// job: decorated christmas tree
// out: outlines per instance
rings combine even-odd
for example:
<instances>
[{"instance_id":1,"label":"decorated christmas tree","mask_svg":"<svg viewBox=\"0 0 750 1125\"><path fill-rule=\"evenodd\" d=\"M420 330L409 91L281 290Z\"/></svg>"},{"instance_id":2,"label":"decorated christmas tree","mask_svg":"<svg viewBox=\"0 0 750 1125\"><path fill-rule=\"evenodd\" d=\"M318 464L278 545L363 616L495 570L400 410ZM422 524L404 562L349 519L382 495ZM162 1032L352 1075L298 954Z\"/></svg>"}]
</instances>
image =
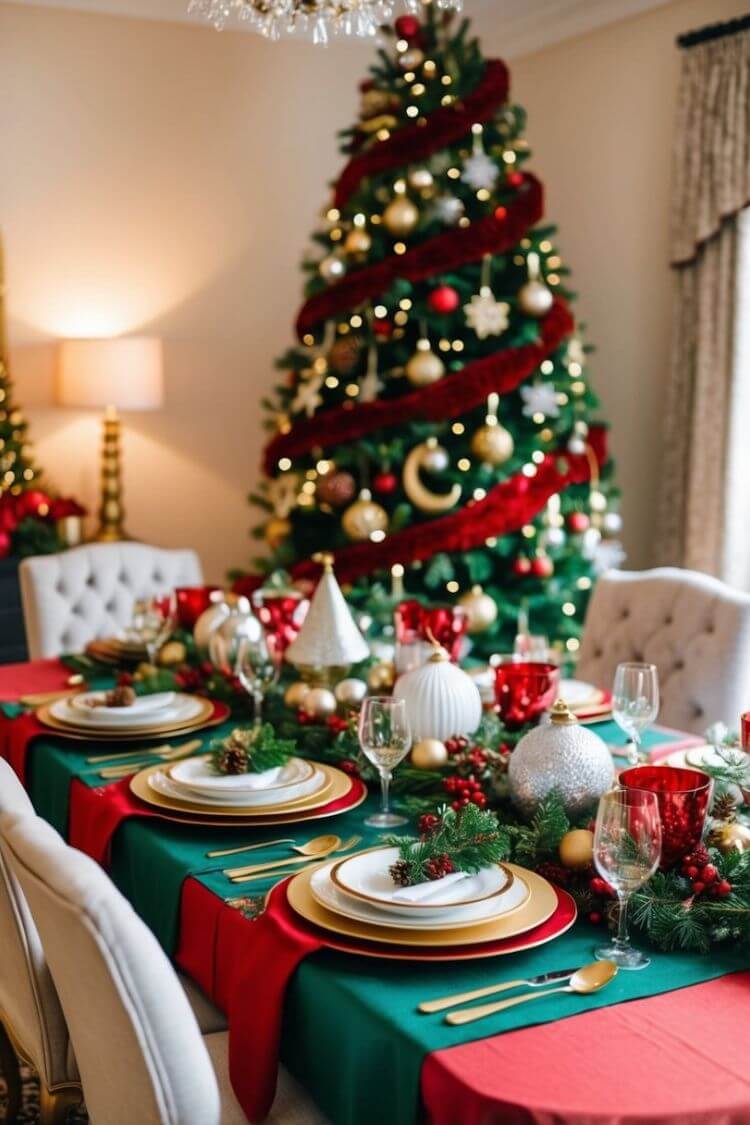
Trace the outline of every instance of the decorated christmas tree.
<instances>
[{"instance_id":1,"label":"decorated christmas tree","mask_svg":"<svg viewBox=\"0 0 750 1125\"><path fill-rule=\"evenodd\" d=\"M571 311L568 276L544 216L543 186L528 166L524 111L509 99L509 74L501 60L485 60L467 25L427 5L422 22L413 16L398 18L361 89L360 119L341 136L346 161L313 237L315 248L305 259L305 300L295 322L299 342L278 361L285 376L268 408L265 481L250 498L264 513L254 533L270 550L253 562L256 570L287 569L295 579L316 579L320 569L312 557L322 549L334 552L337 575L364 621L385 622L402 591L428 603L458 602L466 608L477 655L507 649L521 620L574 655L585 603L596 573L618 558L619 519L604 426L591 417L598 406L587 373L587 351Z\"/></svg>"}]
</instances>

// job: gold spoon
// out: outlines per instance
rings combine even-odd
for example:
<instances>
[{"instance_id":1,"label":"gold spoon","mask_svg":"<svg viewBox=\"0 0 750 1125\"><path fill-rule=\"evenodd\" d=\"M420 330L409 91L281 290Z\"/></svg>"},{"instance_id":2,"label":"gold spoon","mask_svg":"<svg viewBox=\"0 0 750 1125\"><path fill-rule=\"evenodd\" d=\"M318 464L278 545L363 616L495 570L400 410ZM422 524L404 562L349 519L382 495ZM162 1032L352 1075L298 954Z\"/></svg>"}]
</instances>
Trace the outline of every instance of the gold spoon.
<instances>
[{"instance_id":1,"label":"gold spoon","mask_svg":"<svg viewBox=\"0 0 750 1125\"><path fill-rule=\"evenodd\" d=\"M288 863L294 863L304 866L304 870L308 870L319 865L333 855L339 856L357 846L361 842L361 837L353 836L339 847L331 851L327 851L321 855L307 859L284 861L276 864L258 865L267 869L259 870L253 874L241 877L233 877L229 880L237 885L275 877L279 867L283 867ZM280 877L284 878L287 872L282 872ZM299 870L292 873L298 874Z\"/></svg>"},{"instance_id":2,"label":"gold spoon","mask_svg":"<svg viewBox=\"0 0 750 1125\"><path fill-rule=\"evenodd\" d=\"M450 1013L445 1016L445 1022L452 1025L458 1025L469 1023L528 1001L540 999L555 993L566 992L585 994L596 992L610 982L616 976L618 969L614 962L607 960L591 962L575 972L566 986L525 994L521 996Z\"/></svg>"},{"instance_id":3,"label":"gold spoon","mask_svg":"<svg viewBox=\"0 0 750 1125\"><path fill-rule=\"evenodd\" d=\"M339 848L341 844L341 838L336 835L323 835L314 838L302 845L296 845L291 849L301 856L309 858L322 856ZM265 863L226 869L222 872L229 877L243 877L271 867L283 866L300 862L295 856L285 860L271 861Z\"/></svg>"}]
</instances>

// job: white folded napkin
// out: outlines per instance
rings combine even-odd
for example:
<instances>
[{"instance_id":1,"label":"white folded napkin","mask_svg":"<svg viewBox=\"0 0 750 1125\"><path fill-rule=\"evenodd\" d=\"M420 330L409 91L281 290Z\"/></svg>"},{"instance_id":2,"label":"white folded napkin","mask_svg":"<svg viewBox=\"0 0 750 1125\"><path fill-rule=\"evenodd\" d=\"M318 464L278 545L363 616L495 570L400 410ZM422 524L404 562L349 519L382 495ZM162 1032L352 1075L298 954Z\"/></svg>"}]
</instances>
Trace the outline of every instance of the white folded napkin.
<instances>
[{"instance_id":1,"label":"white folded napkin","mask_svg":"<svg viewBox=\"0 0 750 1125\"><path fill-rule=\"evenodd\" d=\"M391 897L394 902L418 903L427 899L438 900L447 888L467 877L467 872L456 872L445 876L438 880L431 880L396 890Z\"/></svg>"}]
</instances>

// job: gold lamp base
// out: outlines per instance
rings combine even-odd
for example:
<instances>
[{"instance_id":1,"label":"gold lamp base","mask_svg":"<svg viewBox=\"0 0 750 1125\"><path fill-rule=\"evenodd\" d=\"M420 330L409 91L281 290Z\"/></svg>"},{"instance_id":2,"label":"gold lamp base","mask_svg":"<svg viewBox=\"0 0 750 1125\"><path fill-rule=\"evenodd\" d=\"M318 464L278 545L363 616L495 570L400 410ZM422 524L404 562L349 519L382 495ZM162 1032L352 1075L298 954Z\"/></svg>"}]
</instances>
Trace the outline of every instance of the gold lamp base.
<instances>
[{"instance_id":1,"label":"gold lamp base","mask_svg":"<svg viewBox=\"0 0 750 1125\"><path fill-rule=\"evenodd\" d=\"M93 539L98 542L115 542L131 539L124 527L124 509L122 501L120 433L121 428L119 416L115 407L109 405L104 412L101 465L101 492L99 512L99 525Z\"/></svg>"}]
</instances>

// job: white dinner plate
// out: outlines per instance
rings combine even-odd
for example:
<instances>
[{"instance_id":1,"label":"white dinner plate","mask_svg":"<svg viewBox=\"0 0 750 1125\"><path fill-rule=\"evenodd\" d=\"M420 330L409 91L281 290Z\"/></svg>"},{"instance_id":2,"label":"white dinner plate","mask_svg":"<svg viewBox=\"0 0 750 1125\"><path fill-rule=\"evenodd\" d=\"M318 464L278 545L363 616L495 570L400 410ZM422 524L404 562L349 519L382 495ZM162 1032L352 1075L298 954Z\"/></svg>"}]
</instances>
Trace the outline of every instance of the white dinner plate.
<instances>
[{"instance_id":1,"label":"white dinner plate","mask_svg":"<svg viewBox=\"0 0 750 1125\"><path fill-rule=\"evenodd\" d=\"M689 768L702 770L706 767L720 767L725 764L718 754L714 746L707 744L676 751L659 761L657 765L667 765L679 768ZM731 784L727 786L727 791L738 805L745 803L744 793L739 786ZM738 762L747 758L747 754L737 747L732 753L738 755Z\"/></svg>"},{"instance_id":2,"label":"white dinner plate","mask_svg":"<svg viewBox=\"0 0 750 1125\"><path fill-rule=\"evenodd\" d=\"M122 709L107 708L108 713L115 714L119 712L134 717L144 715L151 715L156 711L162 710L174 704L177 694L173 691L167 691L138 696L132 704ZM74 709L88 715L95 713L100 714L104 710L103 706L109 691L102 690L81 692L69 698L70 705Z\"/></svg>"},{"instance_id":3,"label":"white dinner plate","mask_svg":"<svg viewBox=\"0 0 750 1125\"><path fill-rule=\"evenodd\" d=\"M378 907L351 898L341 893L331 879L331 872L336 863L334 861L315 871L311 878L310 889L315 899L324 907L342 916L388 928L423 930L442 929L448 927L454 929L478 925L520 907L528 898L529 890L524 880L515 874L504 894L477 903L443 912L440 917L407 917L386 913Z\"/></svg>"},{"instance_id":4,"label":"white dinner plate","mask_svg":"<svg viewBox=\"0 0 750 1125\"><path fill-rule=\"evenodd\" d=\"M317 772L313 763L299 758L291 758L285 765L258 773L245 773L230 775L214 773L210 754L205 754L179 761L169 771L170 778L174 784L192 795L207 796L230 793L234 796L261 793L265 796L271 793L284 792L310 781Z\"/></svg>"},{"instance_id":5,"label":"white dinner plate","mask_svg":"<svg viewBox=\"0 0 750 1125\"><path fill-rule=\"evenodd\" d=\"M50 713L58 722L79 728L85 728L95 730L129 730L136 731L141 728L151 729L155 724L174 724L188 722L198 717L204 709L204 701L198 697L180 693L174 693L174 700L165 707L134 715L129 708L95 708L87 711L73 707L67 698L58 700L51 704Z\"/></svg>"},{"instance_id":6,"label":"white dinner plate","mask_svg":"<svg viewBox=\"0 0 750 1125\"><path fill-rule=\"evenodd\" d=\"M566 704L570 707L578 707L599 701L601 693L594 685L580 680L563 678L560 683L560 694Z\"/></svg>"},{"instance_id":7,"label":"white dinner plate","mask_svg":"<svg viewBox=\"0 0 750 1125\"><path fill-rule=\"evenodd\" d=\"M437 902L432 898L416 902L401 902L393 897L400 889L393 881L388 869L399 857L398 847L384 847L363 852L334 864L331 871L331 881L345 899L376 908L378 913L386 912L404 918L438 919L457 909L497 899L512 885L512 877L506 868L496 864L447 886Z\"/></svg>"},{"instance_id":8,"label":"white dinner plate","mask_svg":"<svg viewBox=\"0 0 750 1125\"><path fill-rule=\"evenodd\" d=\"M168 772L157 771L149 775L148 782L150 787L161 796L177 801L215 806L219 808L236 808L271 807L285 804L316 794L326 783L326 775L321 771L315 770L311 777L295 786L275 791L260 791L250 792L246 790L239 793L228 791L216 791L210 794L198 794L174 783Z\"/></svg>"}]
</instances>

